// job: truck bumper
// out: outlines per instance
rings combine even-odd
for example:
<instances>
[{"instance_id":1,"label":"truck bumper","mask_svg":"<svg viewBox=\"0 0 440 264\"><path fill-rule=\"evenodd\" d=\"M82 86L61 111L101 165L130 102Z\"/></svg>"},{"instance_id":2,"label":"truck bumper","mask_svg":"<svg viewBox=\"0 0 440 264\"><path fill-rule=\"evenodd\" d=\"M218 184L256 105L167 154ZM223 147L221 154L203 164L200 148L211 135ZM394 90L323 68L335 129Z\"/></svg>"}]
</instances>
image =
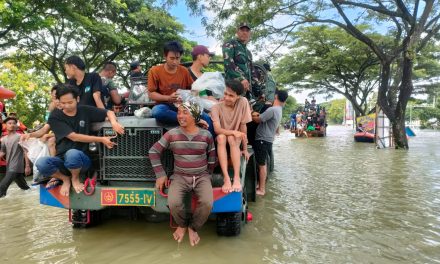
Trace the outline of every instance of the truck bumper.
<instances>
[{"instance_id":1,"label":"truck bumper","mask_svg":"<svg viewBox=\"0 0 440 264\"><path fill-rule=\"evenodd\" d=\"M93 194L87 195L83 192L78 194L71 190L69 197L61 196L59 192L60 186L47 190L44 185L40 185L40 204L62 208L69 209L92 210L101 210L109 206L105 199L104 195L109 188L113 189L124 188L120 186L116 187L107 186L103 186L98 183L95 187ZM214 202L213 204L212 213L237 212L241 212L243 205L243 196L242 192L223 193L220 187L213 188L213 198ZM155 204L151 207L154 211L164 213L169 213L168 205L166 196L162 196L156 188L154 195ZM192 207L196 206L197 198L192 197L191 201ZM152 183L150 188L146 187L145 189L151 190L154 186ZM132 188L132 186L127 186L127 188Z\"/></svg>"}]
</instances>

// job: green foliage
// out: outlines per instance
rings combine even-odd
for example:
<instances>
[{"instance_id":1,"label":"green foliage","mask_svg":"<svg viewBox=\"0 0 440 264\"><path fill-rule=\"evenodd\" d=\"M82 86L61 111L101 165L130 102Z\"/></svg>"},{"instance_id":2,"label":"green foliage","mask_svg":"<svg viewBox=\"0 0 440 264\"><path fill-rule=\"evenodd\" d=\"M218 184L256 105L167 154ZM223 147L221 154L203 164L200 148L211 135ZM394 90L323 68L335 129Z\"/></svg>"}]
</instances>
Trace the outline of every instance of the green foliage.
<instances>
[{"instance_id":1,"label":"green foliage","mask_svg":"<svg viewBox=\"0 0 440 264\"><path fill-rule=\"evenodd\" d=\"M346 99L334 99L336 100L332 100L329 102L321 104L322 107L325 107L327 115L326 117L328 122L332 124L342 124L344 117L344 113L345 109Z\"/></svg>"},{"instance_id":2,"label":"green foliage","mask_svg":"<svg viewBox=\"0 0 440 264\"><path fill-rule=\"evenodd\" d=\"M420 111L419 116L420 121L421 119L421 124L423 128L432 128L435 124L437 128L440 126L440 106L438 103L436 107L437 108L425 108ZM432 120L437 120L433 122L431 122L429 121Z\"/></svg>"},{"instance_id":3,"label":"green foliage","mask_svg":"<svg viewBox=\"0 0 440 264\"><path fill-rule=\"evenodd\" d=\"M297 112L299 106L295 98L289 95L286 101L286 103L283 109L282 122L284 122L290 120L290 115L295 112Z\"/></svg>"},{"instance_id":4,"label":"green foliage","mask_svg":"<svg viewBox=\"0 0 440 264\"><path fill-rule=\"evenodd\" d=\"M155 6L150 1L136 0L118 0L106 1L98 0L88 1L82 0L80 1L59 1L51 8L44 9L42 13L45 17L47 22L43 28L26 35L19 42L18 48L26 52L28 59L36 61L35 66L49 71L58 82L63 82L65 77L63 67L64 60L69 56L75 54L84 59L88 71L98 70L107 61L115 61L122 65L119 75L126 81L129 63L135 59L139 60L142 66L146 69L162 61L163 43L170 40L176 40L185 41L177 35L183 31L183 26L170 16L166 10ZM52 1L40 1L47 4Z\"/></svg>"},{"instance_id":5,"label":"green foliage","mask_svg":"<svg viewBox=\"0 0 440 264\"><path fill-rule=\"evenodd\" d=\"M379 63L375 55L366 45L349 35L341 29L324 26L313 26L311 27L303 27L293 34L296 40L293 45L289 47L292 52L282 57L274 71L274 74L279 83L289 86L298 91L308 90L316 94L324 94L329 95L336 94L340 94L347 98L353 105L358 115L364 115L368 112L367 105L367 98L375 88L377 88L379 77Z\"/></svg>"},{"instance_id":6,"label":"green foliage","mask_svg":"<svg viewBox=\"0 0 440 264\"><path fill-rule=\"evenodd\" d=\"M27 34L43 27L46 22L46 17L39 15L45 7L44 1L20 0L15 0L11 1L5 0L0 0L0 47L5 48L15 44L23 35Z\"/></svg>"},{"instance_id":7,"label":"green foliage","mask_svg":"<svg viewBox=\"0 0 440 264\"><path fill-rule=\"evenodd\" d=\"M280 48L293 41L295 32L299 26L306 24L329 24L339 27L364 44L374 53L381 65L378 103L393 125L394 131L395 147L408 149L408 143L402 125L398 122L404 118L405 109L413 91L412 77L415 64L420 52L424 50L433 37L438 36L440 29L440 8L439 1L432 0L426 1L396 1L358 0L348 1L336 0L296 1L282 0L278 1L270 0L261 0L257 1L247 0L234 1L230 0L220 1L208 0L199 2L198 8L203 5L208 12L216 14L213 19L206 19L208 32L216 32L220 38L239 21L247 20L253 27L254 37L264 39L268 44L263 48L272 50L272 55ZM375 32L390 37L392 41L385 41L369 36ZM367 31L363 29L364 25L371 25ZM418 70L415 74L423 75L425 72ZM357 111L355 103L351 100Z\"/></svg>"},{"instance_id":8,"label":"green foliage","mask_svg":"<svg viewBox=\"0 0 440 264\"><path fill-rule=\"evenodd\" d=\"M421 126L423 128L432 128L436 125L438 128L440 125L440 102L436 102L435 106L431 106L434 98L428 98L428 100L413 99L409 103L408 107L411 108L406 113L405 120L408 121L420 120ZM423 105L426 107L417 107ZM437 120L433 122L432 120Z\"/></svg>"},{"instance_id":9,"label":"green foliage","mask_svg":"<svg viewBox=\"0 0 440 264\"><path fill-rule=\"evenodd\" d=\"M29 68L26 64L16 65L10 62L6 61L0 64L0 84L6 88L15 92L17 96L13 99L9 99L5 100L7 112L16 112L19 118L26 126L31 127L33 122L37 120L43 121L49 101L51 87L48 83L52 81L50 77L46 75L37 74Z\"/></svg>"}]
</instances>

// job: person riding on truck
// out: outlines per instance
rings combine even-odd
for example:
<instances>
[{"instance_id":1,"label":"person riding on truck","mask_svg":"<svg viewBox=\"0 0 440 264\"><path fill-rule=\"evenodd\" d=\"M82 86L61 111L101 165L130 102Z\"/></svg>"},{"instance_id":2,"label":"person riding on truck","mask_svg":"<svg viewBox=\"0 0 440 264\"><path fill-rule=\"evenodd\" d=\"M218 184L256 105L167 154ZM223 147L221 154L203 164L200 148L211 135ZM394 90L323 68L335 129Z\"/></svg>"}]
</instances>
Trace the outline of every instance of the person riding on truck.
<instances>
[{"instance_id":1,"label":"person riding on truck","mask_svg":"<svg viewBox=\"0 0 440 264\"><path fill-rule=\"evenodd\" d=\"M44 157L40 158L35 162L40 174L47 178L56 178L63 182L59 193L64 196L69 196L71 184L77 193L84 191L84 184L80 182L80 174L86 172L91 165L91 161L87 153L88 147L88 143L97 142L104 144L108 148L112 148L116 144L110 140L118 134L124 134L124 127L117 122L114 112L86 105L78 105L80 100L79 95L79 91L75 86L59 84L56 90L56 96L62 109L54 109L49 116L48 123L55 135L56 141L56 157ZM116 134L112 137L104 136L105 137L91 136L90 134L92 122L101 122L105 120L107 117L112 126Z\"/></svg>"},{"instance_id":2,"label":"person riding on truck","mask_svg":"<svg viewBox=\"0 0 440 264\"><path fill-rule=\"evenodd\" d=\"M180 243L183 239L187 229L188 230L191 247L197 244L201 241L197 232L207 220L212 208L213 198L211 179L211 175L216 164L216 153L214 141L210 132L195 125L201 119L201 111L200 106L196 103L185 102L178 107L177 118L180 126L169 131L162 136L160 140L153 145L149 151L150 160L156 175L156 188L162 191L168 179L161 161L161 156L164 151L168 149L173 152L174 160L174 171L171 177L171 182L168 193L168 203L171 214L179 226L173 235L175 240ZM192 192L198 197L197 207L192 214L191 218L187 217L184 200L185 194Z\"/></svg>"}]
</instances>

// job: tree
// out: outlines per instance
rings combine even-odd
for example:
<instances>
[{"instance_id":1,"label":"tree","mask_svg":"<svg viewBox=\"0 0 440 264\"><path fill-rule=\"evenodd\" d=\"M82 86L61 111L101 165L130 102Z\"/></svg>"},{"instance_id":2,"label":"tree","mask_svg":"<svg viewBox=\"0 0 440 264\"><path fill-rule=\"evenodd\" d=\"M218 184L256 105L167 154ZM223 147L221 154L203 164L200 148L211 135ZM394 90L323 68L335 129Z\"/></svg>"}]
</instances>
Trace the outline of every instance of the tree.
<instances>
[{"instance_id":1,"label":"tree","mask_svg":"<svg viewBox=\"0 0 440 264\"><path fill-rule=\"evenodd\" d=\"M161 48L164 42L171 40L180 40L178 33L183 31L183 26L173 18L164 10L147 1L139 0L119 0L107 1L99 0L83 1L59 1L53 7L43 10L47 22L45 27L30 34L19 42L18 48L27 52L28 60L35 60L37 66L48 70L57 82L63 82L65 78L63 66L65 59L69 56L75 54L84 59L88 71L98 70L107 61L114 61L121 62L127 65L135 58L148 68L162 60ZM128 75L128 70L118 72L125 81Z\"/></svg>"},{"instance_id":2,"label":"tree","mask_svg":"<svg viewBox=\"0 0 440 264\"><path fill-rule=\"evenodd\" d=\"M293 34L295 41L293 45L289 47L291 51L278 62L274 72L277 81L281 84L291 86L296 90L310 90L315 94L324 94L328 95L339 94L348 99L352 104L357 116L365 115L369 111L367 101L370 94L377 87L379 79L379 63L377 58L371 50L361 42L347 34L343 30L336 28L330 28L326 26L314 26L310 27L303 27Z\"/></svg>"},{"instance_id":3,"label":"tree","mask_svg":"<svg viewBox=\"0 0 440 264\"><path fill-rule=\"evenodd\" d=\"M321 106L325 107L326 111L326 117L328 122L334 124L342 124L344 118L344 114L346 102L346 99L334 99L336 100L332 100L329 102L321 104Z\"/></svg>"},{"instance_id":4,"label":"tree","mask_svg":"<svg viewBox=\"0 0 440 264\"><path fill-rule=\"evenodd\" d=\"M6 108L8 112L16 112L19 119L22 122L27 126L30 127L35 120L43 120L49 101L50 89L49 82L51 81L50 76L39 74L37 74L28 67L26 63L20 65L16 65L10 62L6 61L1 64L0 71L0 82L4 87L13 91L17 94L14 99L8 99L6 102Z\"/></svg>"},{"instance_id":5,"label":"tree","mask_svg":"<svg viewBox=\"0 0 440 264\"><path fill-rule=\"evenodd\" d=\"M406 137L404 120L407 103L413 91L413 75L417 57L430 41L440 30L440 5L439 0L412 1L394 0L387 1L373 0L354 0L350 1L340 0L321 0L309 1L303 0L293 1L283 0L279 1L271 0L252 1L248 0L227 0L220 2L209 0L203 6L207 10L216 13L215 19L207 22L208 28L219 27L236 15L236 21L247 20L254 26L256 37L268 37L281 36L281 45L298 26L308 23L320 23L331 24L339 27L369 47L377 57L381 66L378 103L392 123L393 134L396 148L408 149L408 142ZM373 39L360 29L365 24L373 25L377 32L386 31L393 36L393 45L389 46ZM202 7L199 1L186 0L195 10ZM194 7L194 2L198 2L200 4Z\"/></svg>"},{"instance_id":6,"label":"tree","mask_svg":"<svg viewBox=\"0 0 440 264\"><path fill-rule=\"evenodd\" d=\"M46 5L45 1L19 0L0 0L0 48L6 49L16 44L19 39L25 35L43 26L46 19L45 17L40 15L45 8L51 5Z\"/></svg>"},{"instance_id":7,"label":"tree","mask_svg":"<svg viewBox=\"0 0 440 264\"><path fill-rule=\"evenodd\" d=\"M282 120L284 121L286 120L290 120L290 115L293 113L298 111L298 107L299 107L295 98L289 95L286 101L285 105L283 109Z\"/></svg>"}]
</instances>

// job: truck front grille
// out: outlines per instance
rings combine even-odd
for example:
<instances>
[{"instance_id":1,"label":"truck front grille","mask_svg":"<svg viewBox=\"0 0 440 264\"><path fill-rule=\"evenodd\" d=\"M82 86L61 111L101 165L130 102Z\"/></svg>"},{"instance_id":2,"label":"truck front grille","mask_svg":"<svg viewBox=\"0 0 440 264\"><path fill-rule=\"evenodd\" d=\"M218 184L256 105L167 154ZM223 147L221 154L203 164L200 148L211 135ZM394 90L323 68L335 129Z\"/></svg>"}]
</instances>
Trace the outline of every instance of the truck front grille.
<instances>
[{"instance_id":1,"label":"truck front grille","mask_svg":"<svg viewBox=\"0 0 440 264\"><path fill-rule=\"evenodd\" d=\"M155 175L148 156L148 152L152 145L160 139L164 132L163 128L125 128L125 134L117 136L113 141L118 144L113 149L109 149L104 146L100 147L101 167L102 180L146 181L150 181L155 180ZM166 151L162 157L162 163L168 175L171 175L173 168L173 157L171 151ZM102 128L101 136L110 136L114 134L112 128Z\"/></svg>"}]
</instances>

